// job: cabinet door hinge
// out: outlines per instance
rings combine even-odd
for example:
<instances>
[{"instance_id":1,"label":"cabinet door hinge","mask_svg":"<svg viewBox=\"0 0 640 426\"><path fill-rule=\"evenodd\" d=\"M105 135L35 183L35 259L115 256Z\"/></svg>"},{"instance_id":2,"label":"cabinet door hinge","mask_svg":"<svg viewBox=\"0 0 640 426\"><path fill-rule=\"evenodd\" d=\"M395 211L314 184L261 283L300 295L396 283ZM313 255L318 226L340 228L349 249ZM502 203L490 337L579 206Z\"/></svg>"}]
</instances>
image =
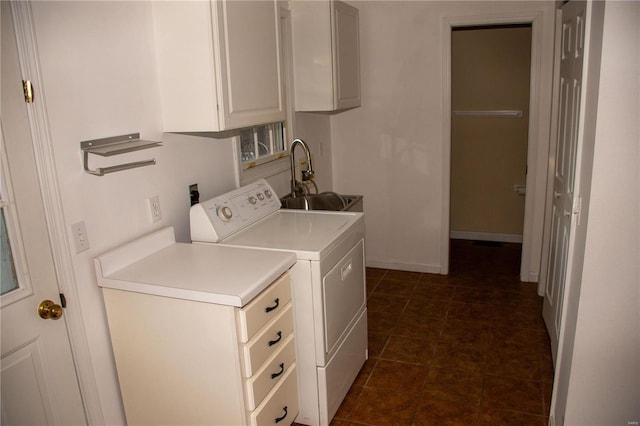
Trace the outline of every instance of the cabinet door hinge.
<instances>
[{"instance_id":1,"label":"cabinet door hinge","mask_svg":"<svg viewBox=\"0 0 640 426\"><path fill-rule=\"evenodd\" d=\"M23 89L25 101L27 103L33 103L34 99L34 93L33 86L30 80L22 80Z\"/></svg>"}]
</instances>

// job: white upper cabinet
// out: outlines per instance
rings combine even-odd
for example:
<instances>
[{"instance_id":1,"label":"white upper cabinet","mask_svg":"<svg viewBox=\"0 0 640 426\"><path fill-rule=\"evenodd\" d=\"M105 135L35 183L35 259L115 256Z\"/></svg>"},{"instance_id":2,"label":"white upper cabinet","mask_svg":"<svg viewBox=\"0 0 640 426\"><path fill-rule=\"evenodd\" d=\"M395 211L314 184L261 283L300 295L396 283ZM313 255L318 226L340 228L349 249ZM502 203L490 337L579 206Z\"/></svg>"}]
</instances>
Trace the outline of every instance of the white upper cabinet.
<instances>
[{"instance_id":1,"label":"white upper cabinet","mask_svg":"<svg viewBox=\"0 0 640 426\"><path fill-rule=\"evenodd\" d=\"M317 1L291 0L290 5L292 16L295 107L296 111L333 111L360 106L359 18L357 9L340 1Z\"/></svg>"},{"instance_id":2,"label":"white upper cabinet","mask_svg":"<svg viewBox=\"0 0 640 426\"><path fill-rule=\"evenodd\" d=\"M286 114L281 62L280 25L279 7L277 1L241 1L213 0L209 1L158 1L152 3L152 11L164 131L171 132L221 131L280 121L284 121Z\"/></svg>"}]
</instances>

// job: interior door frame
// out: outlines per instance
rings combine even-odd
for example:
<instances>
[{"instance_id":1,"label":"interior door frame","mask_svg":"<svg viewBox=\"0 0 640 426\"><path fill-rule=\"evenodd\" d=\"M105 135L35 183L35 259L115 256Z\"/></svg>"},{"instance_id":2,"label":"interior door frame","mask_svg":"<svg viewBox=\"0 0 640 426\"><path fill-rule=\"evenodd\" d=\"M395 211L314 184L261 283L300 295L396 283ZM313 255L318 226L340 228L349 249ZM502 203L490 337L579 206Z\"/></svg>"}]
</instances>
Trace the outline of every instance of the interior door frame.
<instances>
[{"instance_id":1,"label":"interior door frame","mask_svg":"<svg viewBox=\"0 0 640 426\"><path fill-rule=\"evenodd\" d=\"M545 54L545 33L549 27L554 28L555 12L549 13L542 10L485 14L473 14L444 16L442 22L443 61L443 183L441 226L441 274L448 274L449 268L451 157L451 33L455 27L488 25L531 24L532 34L529 109L529 125L528 136L526 189L520 279L524 281L538 281L540 268L539 262L532 262L540 253L546 195L547 162L549 147L550 114L544 115L544 106L550 105L552 80L553 55Z\"/></svg>"},{"instance_id":2,"label":"interior door frame","mask_svg":"<svg viewBox=\"0 0 640 426\"><path fill-rule=\"evenodd\" d=\"M55 162L53 146L45 101L46 97L39 66L33 19L30 2L12 1L11 3L21 74L32 81L35 90L34 101L30 104L27 110L37 172L54 265L59 288L69 302L65 310L66 323L77 376L87 421L91 424L104 424L104 418L88 342L81 306L76 302L80 299L71 254L71 250L67 235L65 218Z\"/></svg>"}]
</instances>

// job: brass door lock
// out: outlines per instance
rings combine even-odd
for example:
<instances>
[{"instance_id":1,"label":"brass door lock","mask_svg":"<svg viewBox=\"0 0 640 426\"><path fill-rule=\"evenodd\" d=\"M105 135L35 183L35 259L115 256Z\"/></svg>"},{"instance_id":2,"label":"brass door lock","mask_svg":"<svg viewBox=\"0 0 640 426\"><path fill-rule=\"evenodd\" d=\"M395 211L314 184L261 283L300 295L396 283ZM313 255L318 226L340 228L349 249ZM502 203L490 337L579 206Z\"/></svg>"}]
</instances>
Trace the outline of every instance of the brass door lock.
<instances>
[{"instance_id":1,"label":"brass door lock","mask_svg":"<svg viewBox=\"0 0 640 426\"><path fill-rule=\"evenodd\" d=\"M41 318L46 319L52 319L56 320L60 318L63 314L63 308L59 305L50 300L44 300L39 304L38 309L38 313Z\"/></svg>"}]
</instances>

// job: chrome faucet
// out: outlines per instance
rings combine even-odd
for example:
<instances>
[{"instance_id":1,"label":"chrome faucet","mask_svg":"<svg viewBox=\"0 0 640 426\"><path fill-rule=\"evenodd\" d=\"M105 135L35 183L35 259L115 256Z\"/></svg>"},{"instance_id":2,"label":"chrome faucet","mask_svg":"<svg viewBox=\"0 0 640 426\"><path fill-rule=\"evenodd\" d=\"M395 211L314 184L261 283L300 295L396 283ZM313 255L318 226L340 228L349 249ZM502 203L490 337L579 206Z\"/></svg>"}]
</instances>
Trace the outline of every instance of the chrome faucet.
<instances>
[{"instance_id":1,"label":"chrome faucet","mask_svg":"<svg viewBox=\"0 0 640 426\"><path fill-rule=\"evenodd\" d=\"M301 146L305 152L307 160L307 166L306 170L301 170L301 176L303 182L312 180L314 174L312 166L310 150L307 144L301 139L294 139L291 144L290 149L291 173L291 196L296 197L300 193L306 192L304 186L296 180L295 165L295 149L297 146Z\"/></svg>"}]
</instances>

